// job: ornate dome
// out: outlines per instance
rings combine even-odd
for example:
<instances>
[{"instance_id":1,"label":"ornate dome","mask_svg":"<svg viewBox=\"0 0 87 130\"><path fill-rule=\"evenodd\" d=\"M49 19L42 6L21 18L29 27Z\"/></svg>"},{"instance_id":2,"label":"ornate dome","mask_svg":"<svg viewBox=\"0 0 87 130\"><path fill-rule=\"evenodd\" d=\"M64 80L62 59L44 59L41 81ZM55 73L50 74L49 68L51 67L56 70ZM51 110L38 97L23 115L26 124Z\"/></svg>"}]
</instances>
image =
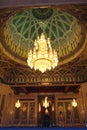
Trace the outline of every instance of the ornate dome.
<instances>
[{"instance_id":1,"label":"ornate dome","mask_svg":"<svg viewBox=\"0 0 87 130\"><path fill-rule=\"evenodd\" d=\"M64 63L71 60L71 59L75 58L76 54L80 51L81 46L83 45L84 39L84 34L83 36L84 31L83 28L79 22L75 17L70 14L60 10L56 8L32 8L34 9L30 9L19 12L12 16L8 19L4 28L4 32L5 40L7 46L11 57L15 57L13 59L19 62L27 65L27 63L26 61L28 52L32 47L33 49L34 42L37 37L41 35L42 31L45 34L46 38L50 37L52 47L58 52L59 62L59 64Z\"/></svg>"}]
</instances>

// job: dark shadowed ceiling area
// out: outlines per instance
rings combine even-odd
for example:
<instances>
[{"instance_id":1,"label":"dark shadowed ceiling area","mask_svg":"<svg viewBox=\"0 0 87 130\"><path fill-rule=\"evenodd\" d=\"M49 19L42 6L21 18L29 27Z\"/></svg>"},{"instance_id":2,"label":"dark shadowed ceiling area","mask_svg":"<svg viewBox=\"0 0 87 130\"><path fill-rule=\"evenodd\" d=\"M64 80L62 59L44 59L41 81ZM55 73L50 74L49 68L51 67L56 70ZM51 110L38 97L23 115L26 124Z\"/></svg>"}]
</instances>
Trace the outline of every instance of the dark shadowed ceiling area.
<instances>
[{"instance_id":1,"label":"dark shadowed ceiling area","mask_svg":"<svg viewBox=\"0 0 87 130\"><path fill-rule=\"evenodd\" d=\"M38 7L17 7L1 8L0 11L0 81L9 85L10 85L16 94L22 93L39 92L78 92L80 87L80 83L86 82L87 80L87 14L87 4L64 4L66 5L47 6L42 8ZM33 43L37 36L41 34L43 31L45 35L45 36L50 38L52 47L57 50L58 55L59 59L59 63L58 66L50 71L45 71L47 72L43 73L36 71L27 66L27 54L30 49L33 48Z\"/></svg>"}]
</instances>

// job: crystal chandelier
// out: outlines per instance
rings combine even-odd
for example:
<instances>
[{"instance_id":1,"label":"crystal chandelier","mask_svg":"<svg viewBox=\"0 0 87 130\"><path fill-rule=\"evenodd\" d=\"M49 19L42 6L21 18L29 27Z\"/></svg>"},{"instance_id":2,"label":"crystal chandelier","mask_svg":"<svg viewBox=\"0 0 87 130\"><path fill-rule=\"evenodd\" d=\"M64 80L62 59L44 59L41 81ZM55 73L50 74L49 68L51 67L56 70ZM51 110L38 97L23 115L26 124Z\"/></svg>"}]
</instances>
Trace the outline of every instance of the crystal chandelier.
<instances>
[{"instance_id":1,"label":"crystal chandelier","mask_svg":"<svg viewBox=\"0 0 87 130\"><path fill-rule=\"evenodd\" d=\"M58 59L57 52L53 49L52 48L50 43L50 39L49 38L46 40L45 36L42 32L41 37L38 37L36 41L35 39L34 45L34 48L33 49L29 51L28 56L27 62L29 67L36 69L34 70L38 70L42 72L43 73L47 70L51 70L51 69L56 67L58 63Z\"/></svg>"}]
</instances>

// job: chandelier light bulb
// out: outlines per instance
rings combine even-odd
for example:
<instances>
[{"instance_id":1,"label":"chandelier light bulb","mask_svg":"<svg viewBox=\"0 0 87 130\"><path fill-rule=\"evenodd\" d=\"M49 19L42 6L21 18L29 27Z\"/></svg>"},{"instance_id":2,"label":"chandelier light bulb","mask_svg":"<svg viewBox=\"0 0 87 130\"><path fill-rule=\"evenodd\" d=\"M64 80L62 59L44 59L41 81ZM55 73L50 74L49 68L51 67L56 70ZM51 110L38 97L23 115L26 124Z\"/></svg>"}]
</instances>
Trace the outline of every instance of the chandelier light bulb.
<instances>
[{"instance_id":1,"label":"chandelier light bulb","mask_svg":"<svg viewBox=\"0 0 87 130\"><path fill-rule=\"evenodd\" d=\"M51 70L53 67L53 69L57 66L58 62L58 58L57 53L54 49L53 50L50 43L50 39L49 38L46 40L45 36L42 32L41 37L37 37L37 38L34 43L34 47L33 49L29 51L28 56L27 62L29 67L31 68L35 68L33 69L38 70L42 72L43 73L47 70Z\"/></svg>"}]
</instances>

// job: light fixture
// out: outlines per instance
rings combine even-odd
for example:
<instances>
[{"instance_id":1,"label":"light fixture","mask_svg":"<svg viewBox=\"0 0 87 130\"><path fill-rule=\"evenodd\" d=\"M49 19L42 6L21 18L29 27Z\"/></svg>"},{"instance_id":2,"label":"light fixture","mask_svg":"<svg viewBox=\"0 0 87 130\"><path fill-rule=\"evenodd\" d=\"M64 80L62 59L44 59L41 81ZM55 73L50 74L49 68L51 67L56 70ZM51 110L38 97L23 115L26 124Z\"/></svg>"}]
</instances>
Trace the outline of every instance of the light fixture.
<instances>
[{"instance_id":1,"label":"light fixture","mask_svg":"<svg viewBox=\"0 0 87 130\"><path fill-rule=\"evenodd\" d=\"M47 108L48 106L49 108L49 103L48 99L47 101L48 97L45 97L45 100L43 102L43 107Z\"/></svg>"},{"instance_id":2,"label":"light fixture","mask_svg":"<svg viewBox=\"0 0 87 130\"><path fill-rule=\"evenodd\" d=\"M27 109L26 106L27 105L24 105L22 109L24 113Z\"/></svg>"},{"instance_id":3,"label":"light fixture","mask_svg":"<svg viewBox=\"0 0 87 130\"><path fill-rule=\"evenodd\" d=\"M50 43L50 39L49 38L46 40L45 36L42 32L41 37L39 37L35 40L34 44L34 48L33 49L29 51L28 56L27 62L29 67L36 69L34 70L38 70L42 72L43 73L47 70L51 70L51 69L56 67L58 63L58 59L57 52L53 49L52 48Z\"/></svg>"},{"instance_id":4,"label":"light fixture","mask_svg":"<svg viewBox=\"0 0 87 130\"><path fill-rule=\"evenodd\" d=\"M68 109L67 107L68 111L72 111L70 110L72 109L70 104L68 104Z\"/></svg>"},{"instance_id":5,"label":"light fixture","mask_svg":"<svg viewBox=\"0 0 87 130\"><path fill-rule=\"evenodd\" d=\"M41 112L41 106L39 102L39 112Z\"/></svg>"},{"instance_id":6,"label":"light fixture","mask_svg":"<svg viewBox=\"0 0 87 130\"><path fill-rule=\"evenodd\" d=\"M77 103L75 99L73 99L72 104L73 107L77 107Z\"/></svg>"},{"instance_id":7,"label":"light fixture","mask_svg":"<svg viewBox=\"0 0 87 130\"><path fill-rule=\"evenodd\" d=\"M21 104L18 99L16 103L15 102L15 107L18 108L22 105Z\"/></svg>"},{"instance_id":8,"label":"light fixture","mask_svg":"<svg viewBox=\"0 0 87 130\"><path fill-rule=\"evenodd\" d=\"M45 112L45 114L48 115L49 113L48 109L46 107Z\"/></svg>"},{"instance_id":9,"label":"light fixture","mask_svg":"<svg viewBox=\"0 0 87 130\"><path fill-rule=\"evenodd\" d=\"M52 106L52 112L54 112L54 103Z\"/></svg>"}]
</instances>

